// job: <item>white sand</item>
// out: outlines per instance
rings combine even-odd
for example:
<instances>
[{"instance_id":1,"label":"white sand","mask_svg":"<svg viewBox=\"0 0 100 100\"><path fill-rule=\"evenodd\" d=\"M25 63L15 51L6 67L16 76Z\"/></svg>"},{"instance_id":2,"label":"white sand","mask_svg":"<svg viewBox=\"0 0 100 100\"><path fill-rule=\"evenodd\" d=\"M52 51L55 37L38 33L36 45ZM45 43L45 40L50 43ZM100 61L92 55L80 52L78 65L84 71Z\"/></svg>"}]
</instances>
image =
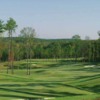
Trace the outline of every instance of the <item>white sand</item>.
<instances>
[{"instance_id":1,"label":"white sand","mask_svg":"<svg viewBox=\"0 0 100 100\"><path fill-rule=\"evenodd\" d=\"M87 68L94 68L96 66L94 65L88 65L83 67Z\"/></svg>"}]
</instances>

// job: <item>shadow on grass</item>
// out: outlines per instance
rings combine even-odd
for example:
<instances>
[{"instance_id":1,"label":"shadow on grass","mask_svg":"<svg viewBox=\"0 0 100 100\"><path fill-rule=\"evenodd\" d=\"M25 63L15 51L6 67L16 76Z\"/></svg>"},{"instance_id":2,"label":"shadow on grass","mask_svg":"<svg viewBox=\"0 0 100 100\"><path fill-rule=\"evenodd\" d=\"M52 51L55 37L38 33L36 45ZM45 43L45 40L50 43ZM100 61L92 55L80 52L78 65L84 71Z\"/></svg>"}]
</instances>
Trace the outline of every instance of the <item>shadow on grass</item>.
<instances>
[{"instance_id":1,"label":"shadow on grass","mask_svg":"<svg viewBox=\"0 0 100 100\"><path fill-rule=\"evenodd\" d=\"M30 95L34 96L32 95L37 96L41 96L54 97L58 97L71 96L81 95L83 94L78 94L67 92L59 92L51 90L49 90L46 92L45 93L33 92L22 91L19 89L20 90L16 90L5 88L0 88L0 90L7 91L7 92L11 92L22 93ZM12 97L14 95L10 96L12 95L8 95L8 96ZM42 92L42 91L41 90L41 92ZM6 94L5 95L6 97Z\"/></svg>"},{"instance_id":2,"label":"shadow on grass","mask_svg":"<svg viewBox=\"0 0 100 100\"><path fill-rule=\"evenodd\" d=\"M96 86L89 87L85 86L87 87L83 86L81 86L85 89L87 89L95 93L100 93L100 85L94 85Z\"/></svg>"},{"instance_id":3,"label":"shadow on grass","mask_svg":"<svg viewBox=\"0 0 100 100\"><path fill-rule=\"evenodd\" d=\"M2 94L0 94L0 97L7 97L20 99L25 100L44 100L42 98L36 97L26 97L15 95Z\"/></svg>"},{"instance_id":4,"label":"shadow on grass","mask_svg":"<svg viewBox=\"0 0 100 100\"><path fill-rule=\"evenodd\" d=\"M54 68L59 67L63 67L63 65L66 65L66 67L69 66L71 67L76 66L83 66L89 64L89 63L84 62L86 63L81 62L77 62L73 61L72 63L72 61L64 60L59 60L55 62L57 63L55 64L49 64L48 63L47 68ZM91 64L91 63L90 62L90 64Z\"/></svg>"},{"instance_id":5,"label":"shadow on grass","mask_svg":"<svg viewBox=\"0 0 100 100\"><path fill-rule=\"evenodd\" d=\"M86 76L80 76L75 78L77 79L81 79L82 80L83 78L83 81L87 81L95 79L99 79L98 80L100 79L100 74L96 74L98 75Z\"/></svg>"},{"instance_id":6,"label":"shadow on grass","mask_svg":"<svg viewBox=\"0 0 100 100\"><path fill-rule=\"evenodd\" d=\"M15 87L13 86L21 87L21 85L19 84L0 84L0 88L1 86L8 87Z\"/></svg>"}]
</instances>

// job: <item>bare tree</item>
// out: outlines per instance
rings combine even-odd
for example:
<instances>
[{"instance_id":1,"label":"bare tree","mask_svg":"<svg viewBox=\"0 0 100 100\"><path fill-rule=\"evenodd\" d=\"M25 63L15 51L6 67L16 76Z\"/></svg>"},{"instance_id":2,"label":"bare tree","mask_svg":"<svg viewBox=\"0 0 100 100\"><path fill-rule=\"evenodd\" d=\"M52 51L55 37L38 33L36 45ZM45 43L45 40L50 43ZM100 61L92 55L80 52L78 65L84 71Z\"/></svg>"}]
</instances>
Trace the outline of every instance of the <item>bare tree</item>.
<instances>
[{"instance_id":1,"label":"bare tree","mask_svg":"<svg viewBox=\"0 0 100 100\"><path fill-rule=\"evenodd\" d=\"M26 27L24 28L19 32L21 32L20 36L26 39L25 43L26 53L27 69L27 75L30 75L31 61L31 60L32 56L31 58L32 52L32 43L33 45L32 41L33 43L33 39L35 36L35 29L34 29L30 27Z\"/></svg>"}]
</instances>

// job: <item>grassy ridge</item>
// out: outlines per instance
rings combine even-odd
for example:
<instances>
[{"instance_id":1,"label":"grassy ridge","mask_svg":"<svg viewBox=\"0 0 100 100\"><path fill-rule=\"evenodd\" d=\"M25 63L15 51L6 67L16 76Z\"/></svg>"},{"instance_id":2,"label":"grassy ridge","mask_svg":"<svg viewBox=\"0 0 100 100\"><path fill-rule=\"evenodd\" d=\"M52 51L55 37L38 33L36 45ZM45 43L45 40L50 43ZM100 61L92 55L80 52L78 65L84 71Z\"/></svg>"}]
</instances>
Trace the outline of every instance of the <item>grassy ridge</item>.
<instances>
[{"instance_id":1,"label":"grassy ridge","mask_svg":"<svg viewBox=\"0 0 100 100\"><path fill-rule=\"evenodd\" d=\"M7 63L2 63L0 69L0 100L13 100L16 98L33 98L33 100L36 98L42 98L56 100L86 100L84 99L94 100L97 98L99 98L100 90L100 72L99 74L100 69L97 67L91 68L91 67L86 68L84 67L88 65L87 63L81 63L65 62L67 61L62 62L61 60L56 61L51 59L47 60L48 59L42 60L32 60L31 69L31 75L29 76L26 75L26 68L25 70L26 63L24 60L19 62L15 62L15 67L16 67L14 75L10 74L10 70L8 75L7 73L6 75L6 67ZM91 65L92 64L89 64L90 67ZM98 66L97 64L96 66Z\"/></svg>"}]
</instances>

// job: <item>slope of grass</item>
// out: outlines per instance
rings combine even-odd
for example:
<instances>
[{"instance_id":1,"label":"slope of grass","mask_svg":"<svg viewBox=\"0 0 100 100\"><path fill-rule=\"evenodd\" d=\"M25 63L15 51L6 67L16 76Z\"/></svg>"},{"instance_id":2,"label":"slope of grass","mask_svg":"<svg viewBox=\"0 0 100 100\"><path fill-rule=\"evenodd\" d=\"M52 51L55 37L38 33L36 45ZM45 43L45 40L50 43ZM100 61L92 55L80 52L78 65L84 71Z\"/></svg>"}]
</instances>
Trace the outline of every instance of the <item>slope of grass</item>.
<instances>
[{"instance_id":1,"label":"slope of grass","mask_svg":"<svg viewBox=\"0 0 100 100\"><path fill-rule=\"evenodd\" d=\"M40 98L42 99L44 98L58 100L83 100L87 99L94 100L97 98L99 98L100 90L100 72L99 74L100 69L96 67L94 68L85 68L83 67L89 64L87 63L78 63L68 62L60 60L57 61L52 59L46 60L48 59L39 59L37 60L32 60L31 69L31 75L26 75L26 70L25 68L26 64L25 60L21 61L18 61L14 63L16 68L15 67L14 75L12 75L10 69L9 70L9 74L6 74L6 69L7 63L2 63L0 69L0 100L14 100L20 98L24 99L27 98L31 98L32 100Z\"/></svg>"}]
</instances>

